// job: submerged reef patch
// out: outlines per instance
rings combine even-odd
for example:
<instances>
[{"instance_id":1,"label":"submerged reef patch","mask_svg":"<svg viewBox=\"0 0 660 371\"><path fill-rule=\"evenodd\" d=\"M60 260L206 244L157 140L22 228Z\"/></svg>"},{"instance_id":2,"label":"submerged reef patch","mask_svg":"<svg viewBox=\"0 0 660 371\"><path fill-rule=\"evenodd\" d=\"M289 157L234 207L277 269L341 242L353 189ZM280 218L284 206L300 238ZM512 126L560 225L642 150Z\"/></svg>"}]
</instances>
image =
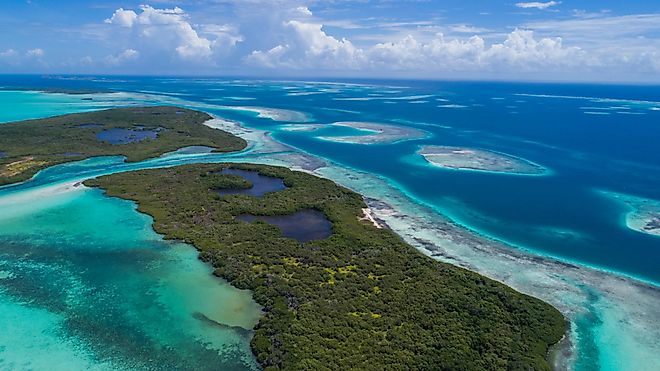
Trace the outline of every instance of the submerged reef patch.
<instances>
[{"instance_id":1,"label":"submerged reef patch","mask_svg":"<svg viewBox=\"0 0 660 371\"><path fill-rule=\"evenodd\" d=\"M398 142L406 140L411 140L424 138L429 136L429 133L415 128L399 126L389 124L369 122L336 122L328 126L353 128L364 133L362 134L344 136L333 136L325 135L317 138L328 141L341 142L355 144L381 144Z\"/></svg>"},{"instance_id":2,"label":"submerged reef patch","mask_svg":"<svg viewBox=\"0 0 660 371\"><path fill-rule=\"evenodd\" d=\"M492 151L480 149L461 147L439 146L423 146L418 153L425 158L427 162L437 167L454 170L480 171L521 175L541 175L549 171L540 165L524 159L510 155Z\"/></svg>"},{"instance_id":3,"label":"submerged reef patch","mask_svg":"<svg viewBox=\"0 0 660 371\"><path fill-rule=\"evenodd\" d=\"M267 107L247 106L222 106L218 108L226 110L230 110L248 112L255 114L257 117L262 118L270 119L274 121L289 122L309 122L310 118L308 114L302 112L284 109Z\"/></svg>"},{"instance_id":4,"label":"submerged reef patch","mask_svg":"<svg viewBox=\"0 0 660 371\"><path fill-rule=\"evenodd\" d=\"M607 197L627 206L629 210L625 215L625 224L627 228L643 233L656 236L660 236L660 201L613 192L604 191L600 191L601 194Z\"/></svg>"}]
</instances>

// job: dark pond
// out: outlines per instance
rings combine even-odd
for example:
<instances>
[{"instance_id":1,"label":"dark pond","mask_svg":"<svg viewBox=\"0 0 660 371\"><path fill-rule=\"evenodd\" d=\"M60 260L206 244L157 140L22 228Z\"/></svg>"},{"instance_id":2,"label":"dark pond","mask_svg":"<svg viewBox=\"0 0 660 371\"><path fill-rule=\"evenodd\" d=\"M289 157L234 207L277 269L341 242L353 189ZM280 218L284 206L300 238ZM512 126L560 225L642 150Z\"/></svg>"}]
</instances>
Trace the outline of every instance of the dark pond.
<instances>
[{"instance_id":1,"label":"dark pond","mask_svg":"<svg viewBox=\"0 0 660 371\"><path fill-rule=\"evenodd\" d=\"M160 130L146 130L143 128L132 129L118 128L113 128L111 129L102 131L96 135L98 140L107 142L114 145L118 145L141 142L147 139L156 139Z\"/></svg>"},{"instance_id":2,"label":"dark pond","mask_svg":"<svg viewBox=\"0 0 660 371\"><path fill-rule=\"evenodd\" d=\"M332 232L332 223L326 218L324 214L316 210L309 209L300 211L291 215L267 216L258 216L245 214L237 217L236 219L247 222L252 222L257 220L265 222L279 228L285 237L296 239L300 242L306 242L314 240L324 239L330 236Z\"/></svg>"},{"instance_id":3,"label":"dark pond","mask_svg":"<svg viewBox=\"0 0 660 371\"><path fill-rule=\"evenodd\" d=\"M282 179L273 177L264 176L255 171L251 171L235 169L224 169L219 173L225 174L241 176L252 184L253 186L247 189L218 189L214 191L223 196L224 195L243 194L258 197L260 197L267 193L277 191L283 190L287 188L284 184Z\"/></svg>"},{"instance_id":4,"label":"dark pond","mask_svg":"<svg viewBox=\"0 0 660 371\"><path fill-rule=\"evenodd\" d=\"M0 151L0 158L2 158L6 156L6 152Z\"/></svg>"},{"instance_id":5,"label":"dark pond","mask_svg":"<svg viewBox=\"0 0 660 371\"><path fill-rule=\"evenodd\" d=\"M83 154L78 152L66 152L62 154L62 155L66 157L76 157L83 156Z\"/></svg>"},{"instance_id":6,"label":"dark pond","mask_svg":"<svg viewBox=\"0 0 660 371\"><path fill-rule=\"evenodd\" d=\"M104 126L103 124L91 123L84 123L76 126L76 127L81 128L99 128Z\"/></svg>"}]
</instances>

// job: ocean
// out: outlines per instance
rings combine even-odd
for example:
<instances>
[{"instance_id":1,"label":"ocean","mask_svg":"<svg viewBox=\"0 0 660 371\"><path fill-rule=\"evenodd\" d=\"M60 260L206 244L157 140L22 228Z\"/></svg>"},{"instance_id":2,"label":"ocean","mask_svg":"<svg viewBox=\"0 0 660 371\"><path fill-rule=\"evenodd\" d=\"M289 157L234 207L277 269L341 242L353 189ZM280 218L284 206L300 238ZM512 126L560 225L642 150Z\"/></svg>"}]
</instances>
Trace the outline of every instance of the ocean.
<instances>
[{"instance_id":1,"label":"ocean","mask_svg":"<svg viewBox=\"0 0 660 371\"><path fill-rule=\"evenodd\" d=\"M571 334L559 357L558 367L586 370L651 369L660 362L660 288L660 236L640 231L639 225L660 212L660 87L515 83L343 80L319 82L240 79L153 77L70 77L0 76L0 123L112 107L149 104L179 105L206 111L223 120L217 124L247 138L253 146L239 154L173 154L136 164L125 164L120 157L94 159L47 169L28 182L0 189L0 203L12 203L29 225L39 225L38 213L75 207L76 199L53 206L30 202L30 208L16 200L32 192L48 194L82 179L118 171L199 162L246 161L295 166L329 178L366 195L374 212L410 243L431 256L481 272L555 305L572 321ZM422 147L430 145L485 150L540 164L547 171L540 175L452 169L435 166L418 153ZM38 249L46 248L83 272L86 259L67 261L60 240L32 242L34 232L14 225L17 217L0 218L0 239L3 270L10 273L16 240ZM103 92L85 95L49 94L16 89L37 87L98 90ZM0 303L11 302L19 307L25 298L0 289ZM109 202L104 195L93 195L99 200L84 207L97 211ZM66 334L83 342L94 342L94 335ZM368 130L332 123L372 123ZM116 358L126 362L126 350L117 350ZM36 302L36 310L54 310ZM139 326L125 331L144 331ZM127 204L128 215L136 214ZM60 212L65 221L70 213Z\"/></svg>"}]
</instances>

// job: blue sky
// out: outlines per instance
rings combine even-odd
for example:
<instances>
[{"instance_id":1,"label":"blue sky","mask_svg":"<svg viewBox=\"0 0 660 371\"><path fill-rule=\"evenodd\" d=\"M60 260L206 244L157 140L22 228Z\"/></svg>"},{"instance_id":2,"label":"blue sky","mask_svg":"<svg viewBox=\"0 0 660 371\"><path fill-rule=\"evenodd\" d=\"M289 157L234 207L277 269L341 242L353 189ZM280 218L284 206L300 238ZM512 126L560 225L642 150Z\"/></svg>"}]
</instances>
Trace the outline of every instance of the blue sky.
<instances>
[{"instance_id":1,"label":"blue sky","mask_svg":"<svg viewBox=\"0 0 660 371\"><path fill-rule=\"evenodd\" d=\"M568 0L563 1L433 0L189 0L93 1L71 0L11 0L0 3L0 73L47 73L134 74L376 77L447 79L475 79L660 82L660 1Z\"/></svg>"}]
</instances>

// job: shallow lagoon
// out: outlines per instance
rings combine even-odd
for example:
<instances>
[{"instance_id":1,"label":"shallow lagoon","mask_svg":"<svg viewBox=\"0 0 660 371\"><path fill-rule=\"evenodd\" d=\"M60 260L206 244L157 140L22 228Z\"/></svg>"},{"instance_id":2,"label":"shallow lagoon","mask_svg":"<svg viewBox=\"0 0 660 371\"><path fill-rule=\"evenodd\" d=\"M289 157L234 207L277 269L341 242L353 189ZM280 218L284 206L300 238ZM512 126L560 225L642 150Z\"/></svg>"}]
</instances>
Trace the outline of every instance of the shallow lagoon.
<instances>
[{"instance_id":1,"label":"shallow lagoon","mask_svg":"<svg viewBox=\"0 0 660 371\"><path fill-rule=\"evenodd\" d=\"M0 198L3 211L0 220L0 328L12 330L0 332L0 369L48 369L52 370L93 369L130 369L154 367L174 369L234 369L257 368L249 350L250 330L262 313L249 292L239 290L212 276L210 267L198 260L196 249L186 244L164 241L151 228L151 218L135 212L135 206L130 202L105 197L100 191L69 184L32 190L24 194Z\"/></svg>"}]
</instances>

